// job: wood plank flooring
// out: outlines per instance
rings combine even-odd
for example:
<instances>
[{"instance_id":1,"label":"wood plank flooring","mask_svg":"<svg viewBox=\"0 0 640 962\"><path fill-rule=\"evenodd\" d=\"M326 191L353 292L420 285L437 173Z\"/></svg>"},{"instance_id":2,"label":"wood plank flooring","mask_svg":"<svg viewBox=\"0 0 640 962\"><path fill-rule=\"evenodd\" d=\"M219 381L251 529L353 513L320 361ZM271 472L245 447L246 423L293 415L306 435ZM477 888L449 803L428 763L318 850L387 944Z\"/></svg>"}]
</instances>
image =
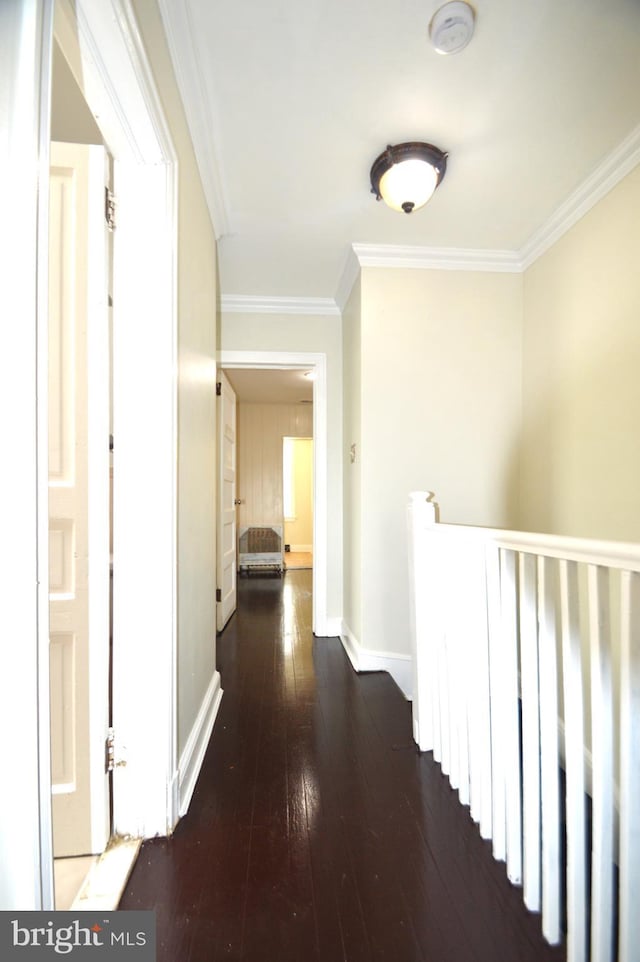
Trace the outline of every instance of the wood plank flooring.
<instances>
[{"instance_id":1,"label":"wood plank flooring","mask_svg":"<svg viewBox=\"0 0 640 962\"><path fill-rule=\"evenodd\" d=\"M313 557L312 552L298 552L290 551L284 554L284 567L289 570L304 569L309 569L313 567Z\"/></svg>"},{"instance_id":2,"label":"wood plank flooring","mask_svg":"<svg viewBox=\"0 0 640 962\"><path fill-rule=\"evenodd\" d=\"M155 908L158 928L158 962L287 962L564 962L564 949L548 947L541 937L539 918L524 909L520 890L513 888L430 755L419 755L411 738L410 707L388 674L355 675L337 639L314 639L311 632L311 571L290 571L283 577L239 579L239 609L218 641L218 661L225 693L191 807L172 838L145 842L119 908Z\"/></svg>"}]
</instances>

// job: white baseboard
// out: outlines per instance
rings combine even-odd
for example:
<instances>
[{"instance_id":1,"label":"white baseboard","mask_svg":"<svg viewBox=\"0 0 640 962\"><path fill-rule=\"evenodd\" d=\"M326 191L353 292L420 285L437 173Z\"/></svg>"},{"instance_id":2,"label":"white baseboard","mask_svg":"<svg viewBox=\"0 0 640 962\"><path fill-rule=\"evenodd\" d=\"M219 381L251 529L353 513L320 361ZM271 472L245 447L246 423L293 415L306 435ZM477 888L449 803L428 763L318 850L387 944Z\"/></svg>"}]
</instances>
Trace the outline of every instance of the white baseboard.
<instances>
[{"instance_id":1,"label":"white baseboard","mask_svg":"<svg viewBox=\"0 0 640 962\"><path fill-rule=\"evenodd\" d=\"M167 835L172 834L176 827L180 817L180 770L177 768L174 772L172 777L168 786L168 801L167 824Z\"/></svg>"},{"instance_id":2,"label":"white baseboard","mask_svg":"<svg viewBox=\"0 0 640 962\"><path fill-rule=\"evenodd\" d=\"M390 674L406 698L411 701L412 693L412 660L410 655L387 652L381 652L364 648L353 634L346 623L342 619L340 634L341 641L354 669L358 672L371 671L385 671Z\"/></svg>"},{"instance_id":3,"label":"white baseboard","mask_svg":"<svg viewBox=\"0 0 640 962\"><path fill-rule=\"evenodd\" d=\"M338 617L327 617L324 627L324 633L321 637L340 637L342 629L342 619Z\"/></svg>"},{"instance_id":4,"label":"white baseboard","mask_svg":"<svg viewBox=\"0 0 640 962\"><path fill-rule=\"evenodd\" d=\"M221 686L220 672L215 671L208 688L180 759L179 766L179 813L180 817L184 816L188 809L219 707L223 692Z\"/></svg>"}]
</instances>

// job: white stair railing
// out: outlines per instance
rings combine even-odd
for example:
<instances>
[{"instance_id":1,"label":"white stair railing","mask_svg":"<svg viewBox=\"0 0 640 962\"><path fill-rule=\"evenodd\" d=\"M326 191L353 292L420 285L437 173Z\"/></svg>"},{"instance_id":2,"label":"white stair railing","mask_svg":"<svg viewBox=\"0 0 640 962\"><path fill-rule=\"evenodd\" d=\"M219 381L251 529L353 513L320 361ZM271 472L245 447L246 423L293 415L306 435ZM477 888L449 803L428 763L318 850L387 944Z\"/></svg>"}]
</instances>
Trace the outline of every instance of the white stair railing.
<instances>
[{"instance_id":1,"label":"white stair railing","mask_svg":"<svg viewBox=\"0 0 640 962\"><path fill-rule=\"evenodd\" d=\"M486 839L491 839L495 858L505 861L509 880L523 887L524 902L531 911L541 911L544 937L555 945L566 936L567 962L640 962L640 545L597 541L438 523L430 494L420 491L409 496L409 556L414 678L413 715L414 738L421 750L432 752Z\"/></svg>"}]
</instances>

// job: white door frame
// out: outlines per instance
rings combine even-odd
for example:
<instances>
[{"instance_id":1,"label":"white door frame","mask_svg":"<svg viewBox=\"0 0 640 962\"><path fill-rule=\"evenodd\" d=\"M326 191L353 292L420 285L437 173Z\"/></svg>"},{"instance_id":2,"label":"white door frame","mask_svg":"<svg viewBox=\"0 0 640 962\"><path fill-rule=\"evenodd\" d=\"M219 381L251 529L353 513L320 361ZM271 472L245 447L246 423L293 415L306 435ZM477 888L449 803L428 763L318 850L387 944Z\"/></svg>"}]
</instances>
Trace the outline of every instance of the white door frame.
<instances>
[{"instance_id":1,"label":"white door frame","mask_svg":"<svg viewBox=\"0 0 640 962\"><path fill-rule=\"evenodd\" d=\"M113 361L114 501L113 548L113 713L116 741L116 767L114 773L114 832L145 837L170 832L178 818L176 721L177 589L177 376L177 156L130 0L56 0L55 34L114 158L114 183L117 205L114 251Z\"/></svg>"},{"instance_id":2,"label":"white door frame","mask_svg":"<svg viewBox=\"0 0 640 962\"><path fill-rule=\"evenodd\" d=\"M218 363L221 368L268 369L306 369L315 371L313 406L314 458L313 564L312 629L315 635L322 637L329 635L327 605L328 589L328 512L327 471L328 444L327 439L327 362L325 353L242 351L221 350Z\"/></svg>"},{"instance_id":3,"label":"white door frame","mask_svg":"<svg viewBox=\"0 0 640 962\"><path fill-rule=\"evenodd\" d=\"M10 470L0 472L0 490L5 511L0 572L5 639L13 641L0 649L0 725L3 766L8 781L0 797L0 902L3 909L38 909L53 905L53 883L50 799L48 651L43 639L48 639L48 622L47 357L46 316L48 295L47 274L48 205L52 0L4 0L0 5L0 162L7 182L5 218L13 230L2 232L0 260L4 308L10 323L2 326L0 358L0 416L3 450L10 453Z\"/></svg>"}]
</instances>

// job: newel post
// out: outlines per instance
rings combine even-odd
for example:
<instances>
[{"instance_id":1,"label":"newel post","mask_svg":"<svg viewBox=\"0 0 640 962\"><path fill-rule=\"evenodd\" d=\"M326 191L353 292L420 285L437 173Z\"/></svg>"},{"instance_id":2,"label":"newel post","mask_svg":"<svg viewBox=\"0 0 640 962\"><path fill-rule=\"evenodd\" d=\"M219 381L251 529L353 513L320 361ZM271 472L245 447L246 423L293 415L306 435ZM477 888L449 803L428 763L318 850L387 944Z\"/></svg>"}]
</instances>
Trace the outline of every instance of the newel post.
<instances>
[{"instance_id":1,"label":"newel post","mask_svg":"<svg viewBox=\"0 0 640 962\"><path fill-rule=\"evenodd\" d=\"M432 500L433 494L429 492L411 492L407 509L410 623L413 678L412 697L413 737L421 751L433 750L433 707L431 693L428 620L429 616L429 598L431 583L429 532L437 522L437 506Z\"/></svg>"}]
</instances>

